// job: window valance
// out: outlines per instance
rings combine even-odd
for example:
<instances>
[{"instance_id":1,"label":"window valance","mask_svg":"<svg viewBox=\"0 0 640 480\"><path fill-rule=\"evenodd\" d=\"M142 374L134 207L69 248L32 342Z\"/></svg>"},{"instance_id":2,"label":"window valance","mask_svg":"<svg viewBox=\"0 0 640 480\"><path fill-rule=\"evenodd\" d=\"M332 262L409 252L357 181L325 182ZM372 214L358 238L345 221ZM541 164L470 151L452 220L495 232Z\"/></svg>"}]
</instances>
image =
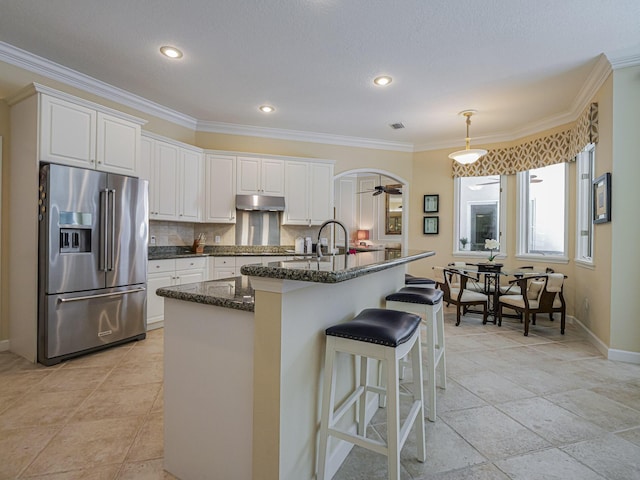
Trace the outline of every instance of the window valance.
<instances>
[{"instance_id":1,"label":"window valance","mask_svg":"<svg viewBox=\"0 0 640 480\"><path fill-rule=\"evenodd\" d=\"M473 164L463 165L453 160L453 177L465 177L514 174L518 172L542 167L558 163L575 161L576 156L588 143L598 143L598 103L591 103L580 116L570 129L506 148L489 150L486 155Z\"/></svg>"}]
</instances>

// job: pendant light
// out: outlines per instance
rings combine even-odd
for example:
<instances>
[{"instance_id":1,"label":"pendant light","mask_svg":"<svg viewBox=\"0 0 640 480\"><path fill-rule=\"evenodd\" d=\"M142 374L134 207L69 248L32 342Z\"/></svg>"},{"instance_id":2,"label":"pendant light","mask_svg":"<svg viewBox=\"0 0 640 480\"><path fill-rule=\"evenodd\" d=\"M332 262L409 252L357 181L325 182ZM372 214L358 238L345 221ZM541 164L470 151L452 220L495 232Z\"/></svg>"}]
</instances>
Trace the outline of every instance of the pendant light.
<instances>
[{"instance_id":1,"label":"pendant light","mask_svg":"<svg viewBox=\"0 0 640 480\"><path fill-rule=\"evenodd\" d=\"M483 156L487 154L487 151L483 149L470 149L470 140L469 129L471 121L470 118L477 112L474 110L466 110L458 113L466 117L466 149L450 153L448 157L462 164L469 164L473 163Z\"/></svg>"}]
</instances>

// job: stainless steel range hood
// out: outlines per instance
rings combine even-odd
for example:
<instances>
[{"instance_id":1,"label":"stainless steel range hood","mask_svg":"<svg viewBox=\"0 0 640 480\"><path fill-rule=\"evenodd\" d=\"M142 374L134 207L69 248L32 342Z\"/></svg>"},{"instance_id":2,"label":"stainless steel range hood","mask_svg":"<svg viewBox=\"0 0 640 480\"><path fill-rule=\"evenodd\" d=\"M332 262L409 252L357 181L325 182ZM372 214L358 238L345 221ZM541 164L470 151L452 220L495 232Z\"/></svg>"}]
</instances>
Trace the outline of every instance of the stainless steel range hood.
<instances>
[{"instance_id":1,"label":"stainless steel range hood","mask_svg":"<svg viewBox=\"0 0 640 480\"><path fill-rule=\"evenodd\" d=\"M262 195L236 195L236 207L238 210L259 211L285 211L285 198L283 197Z\"/></svg>"}]
</instances>

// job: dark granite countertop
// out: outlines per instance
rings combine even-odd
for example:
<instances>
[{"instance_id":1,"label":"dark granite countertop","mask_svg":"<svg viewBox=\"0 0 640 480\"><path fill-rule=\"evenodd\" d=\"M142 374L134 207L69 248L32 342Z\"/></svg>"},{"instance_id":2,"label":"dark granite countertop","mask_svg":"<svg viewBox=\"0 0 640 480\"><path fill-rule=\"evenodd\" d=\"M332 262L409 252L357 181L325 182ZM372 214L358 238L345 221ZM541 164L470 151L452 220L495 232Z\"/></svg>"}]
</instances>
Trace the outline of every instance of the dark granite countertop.
<instances>
[{"instance_id":1,"label":"dark granite countertop","mask_svg":"<svg viewBox=\"0 0 640 480\"><path fill-rule=\"evenodd\" d=\"M212 305L253 312L254 310L254 292L250 285L248 277L244 276L181 285L177 286L161 288L156 291L157 295L180 300Z\"/></svg>"},{"instance_id":2,"label":"dark granite countertop","mask_svg":"<svg viewBox=\"0 0 640 480\"><path fill-rule=\"evenodd\" d=\"M194 253L189 246L153 246L148 248L148 260L158 260L179 258L209 256L288 256L294 254L294 246L288 246L221 246L216 245L212 246L205 246L204 253Z\"/></svg>"},{"instance_id":3,"label":"dark granite countertop","mask_svg":"<svg viewBox=\"0 0 640 480\"><path fill-rule=\"evenodd\" d=\"M315 257L279 262L272 262L266 265L260 265L256 264L246 265L241 268L241 274L250 276L324 283L336 283L348 280L424 258L435 255L434 251L395 251L392 255L386 251L361 252L349 255L324 256L319 262Z\"/></svg>"}]
</instances>

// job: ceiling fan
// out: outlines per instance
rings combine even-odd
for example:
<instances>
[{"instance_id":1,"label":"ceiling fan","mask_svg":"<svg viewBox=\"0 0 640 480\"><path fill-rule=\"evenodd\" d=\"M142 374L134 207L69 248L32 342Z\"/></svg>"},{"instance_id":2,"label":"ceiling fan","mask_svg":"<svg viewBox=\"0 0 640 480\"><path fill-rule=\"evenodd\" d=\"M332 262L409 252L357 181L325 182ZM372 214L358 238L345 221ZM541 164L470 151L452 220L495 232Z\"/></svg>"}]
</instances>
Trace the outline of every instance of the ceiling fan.
<instances>
[{"instance_id":1,"label":"ceiling fan","mask_svg":"<svg viewBox=\"0 0 640 480\"><path fill-rule=\"evenodd\" d=\"M392 195L402 195L402 189L395 185L382 185L381 176L379 176L379 185L375 186L373 190L367 190L355 193L359 194L368 193L373 193L373 196L376 196L385 193Z\"/></svg>"}]
</instances>

